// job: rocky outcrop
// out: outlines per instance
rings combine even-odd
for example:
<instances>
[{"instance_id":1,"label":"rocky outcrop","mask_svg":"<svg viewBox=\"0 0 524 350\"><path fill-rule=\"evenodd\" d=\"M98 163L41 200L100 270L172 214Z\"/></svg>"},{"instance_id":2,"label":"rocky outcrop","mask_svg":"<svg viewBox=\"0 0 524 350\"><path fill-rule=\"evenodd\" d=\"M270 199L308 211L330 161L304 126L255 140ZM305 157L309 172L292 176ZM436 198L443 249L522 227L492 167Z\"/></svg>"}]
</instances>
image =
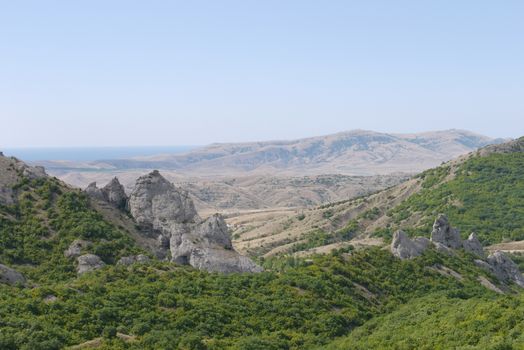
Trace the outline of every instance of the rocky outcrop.
<instances>
[{"instance_id":1,"label":"rocky outcrop","mask_svg":"<svg viewBox=\"0 0 524 350\"><path fill-rule=\"evenodd\" d=\"M125 192L124 186L119 182L118 178L114 177L108 184L101 189L102 194L107 201L116 207L120 209L125 210L127 207L128 198Z\"/></svg>"},{"instance_id":2,"label":"rocky outcrop","mask_svg":"<svg viewBox=\"0 0 524 350\"><path fill-rule=\"evenodd\" d=\"M19 284L24 285L26 284L26 280L24 276L22 274L15 270L2 264L0 264L0 283L3 284L7 284L13 286Z\"/></svg>"},{"instance_id":3,"label":"rocky outcrop","mask_svg":"<svg viewBox=\"0 0 524 350\"><path fill-rule=\"evenodd\" d=\"M78 275L81 275L87 272L93 271L104 267L105 263L101 260L101 258L96 255L92 254L86 254L78 257L77 258L78 265L77 266L77 271Z\"/></svg>"},{"instance_id":4,"label":"rocky outcrop","mask_svg":"<svg viewBox=\"0 0 524 350\"><path fill-rule=\"evenodd\" d=\"M87 195L93 198L100 200L105 200L105 199L102 192L100 188L98 188L96 182L93 182L89 184L84 191L85 191Z\"/></svg>"},{"instance_id":5,"label":"rocky outcrop","mask_svg":"<svg viewBox=\"0 0 524 350\"><path fill-rule=\"evenodd\" d=\"M141 254L138 255L123 257L118 260L117 265L121 265L128 266L138 263L148 263L151 259L145 255Z\"/></svg>"},{"instance_id":6,"label":"rocky outcrop","mask_svg":"<svg viewBox=\"0 0 524 350\"><path fill-rule=\"evenodd\" d=\"M504 253L500 251L496 251L488 256L487 261L490 266L491 266L493 274L500 280L504 282L513 282L520 286L520 287L524 288L524 277L520 271L517 265Z\"/></svg>"},{"instance_id":7,"label":"rocky outcrop","mask_svg":"<svg viewBox=\"0 0 524 350\"><path fill-rule=\"evenodd\" d=\"M454 249L458 249L462 247L462 243L459 232L457 229L451 227L448 220L447 216L443 214L439 214L438 218L435 220L431 234L431 241L435 243L439 243L447 247Z\"/></svg>"},{"instance_id":8,"label":"rocky outcrop","mask_svg":"<svg viewBox=\"0 0 524 350\"><path fill-rule=\"evenodd\" d=\"M98 200L106 201L117 208L123 210L127 210L128 199L124 187L120 184L119 180L115 177L105 186L101 189L97 187L96 182L93 182L88 185L85 191L89 196Z\"/></svg>"},{"instance_id":9,"label":"rocky outcrop","mask_svg":"<svg viewBox=\"0 0 524 350\"><path fill-rule=\"evenodd\" d=\"M431 241L423 237L410 238L402 231L398 231L394 233L390 249L391 253L395 256L401 259L410 259L421 255L427 249L431 247L440 252L450 255L456 255L455 250L460 248L481 258L485 257L483 248L475 233L471 233L467 240L461 241L458 230L451 227L446 216L441 213L435 221L431 235ZM518 267L508 256L498 251L488 256L486 260L480 259L473 260L477 266L486 270L493 274L503 283L515 283L524 289L524 278Z\"/></svg>"},{"instance_id":10,"label":"rocky outcrop","mask_svg":"<svg viewBox=\"0 0 524 350\"><path fill-rule=\"evenodd\" d=\"M138 179L136 185L129 198L129 210L144 234L157 238L158 248L168 250L171 256L171 261L181 264L188 264L199 269L214 272L228 273L235 272L260 272L261 268L246 257L242 256L233 249L227 226L222 217L217 214L205 220L201 219L196 210L193 202L187 192L175 186L159 174L158 170L153 172Z\"/></svg>"},{"instance_id":11,"label":"rocky outcrop","mask_svg":"<svg viewBox=\"0 0 524 350\"><path fill-rule=\"evenodd\" d=\"M410 259L415 257L421 255L430 244L430 242L427 238L421 237L416 238L412 241L403 231L399 230L394 233L391 245L391 250L392 254L401 259Z\"/></svg>"},{"instance_id":12,"label":"rocky outcrop","mask_svg":"<svg viewBox=\"0 0 524 350\"><path fill-rule=\"evenodd\" d=\"M475 233L471 233L468 238L468 239L463 241L463 247L465 251L473 254L479 257L483 257L485 256L483 248Z\"/></svg>"},{"instance_id":13,"label":"rocky outcrop","mask_svg":"<svg viewBox=\"0 0 524 350\"><path fill-rule=\"evenodd\" d=\"M72 258L77 257L81 255L81 251L90 247L92 244L91 242L79 239L75 239L70 245L67 250L64 251L64 256L68 258Z\"/></svg>"},{"instance_id":14,"label":"rocky outcrop","mask_svg":"<svg viewBox=\"0 0 524 350\"><path fill-rule=\"evenodd\" d=\"M129 209L136 222L143 228L149 230L154 230L162 232L169 232L169 226L173 223L189 223L196 222L200 220L193 203L186 191L176 187L162 176L156 169L149 174L138 178L135 187L130 196L129 201Z\"/></svg>"}]
</instances>

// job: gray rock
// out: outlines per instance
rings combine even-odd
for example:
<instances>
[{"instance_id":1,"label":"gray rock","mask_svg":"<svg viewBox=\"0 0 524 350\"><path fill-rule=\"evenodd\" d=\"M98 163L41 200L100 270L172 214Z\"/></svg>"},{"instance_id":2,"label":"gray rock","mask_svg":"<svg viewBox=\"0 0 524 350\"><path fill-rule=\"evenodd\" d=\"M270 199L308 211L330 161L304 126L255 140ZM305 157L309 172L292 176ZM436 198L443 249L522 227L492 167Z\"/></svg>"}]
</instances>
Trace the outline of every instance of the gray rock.
<instances>
[{"instance_id":1,"label":"gray rock","mask_svg":"<svg viewBox=\"0 0 524 350\"><path fill-rule=\"evenodd\" d=\"M64 251L64 256L68 258L77 257L81 255L81 253L82 249L86 249L92 246L91 242L79 239L75 239L70 245L67 250Z\"/></svg>"},{"instance_id":2,"label":"gray rock","mask_svg":"<svg viewBox=\"0 0 524 350\"><path fill-rule=\"evenodd\" d=\"M89 184L84 191L86 192L86 194L93 198L100 200L105 200L102 190L97 187L96 182L93 182Z\"/></svg>"},{"instance_id":3,"label":"gray rock","mask_svg":"<svg viewBox=\"0 0 524 350\"><path fill-rule=\"evenodd\" d=\"M401 259L410 259L420 255L424 252L430 244L430 242L427 238L419 237L412 241L403 231L399 230L394 233L390 249L393 255Z\"/></svg>"},{"instance_id":4,"label":"gray rock","mask_svg":"<svg viewBox=\"0 0 524 350\"><path fill-rule=\"evenodd\" d=\"M478 256L479 257L483 257L485 256L483 248L475 233L471 233L468 238L468 239L463 241L463 246L466 252L468 252Z\"/></svg>"},{"instance_id":5,"label":"gray rock","mask_svg":"<svg viewBox=\"0 0 524 350\"><path fill-rule=\"evenodd\" d=\"M7 284L13 286L19 284L24 285L26 284L26 280L24 276L22 274L15 270L2 264L0 264L0 283L3 284Z\"/></svg>"},{"instance_id":6,"label":"gray rock","mask_svg":"<svg viewBox=\"0 0 524 350\"><path fill-rule=\"evenodd\" d=\"M45 168L41 166L30 166L21 161L17 160L16 160L14 164L15 168L21 172L23 176L32 179L44 178L48 176L47 175L45 171Z\"/></svg>"},{"instance_id":7,"label":"gray rock","mask_svg":"<svg viewBox=\"0 0 524 350\"><path fill-rule=\"evenodd\" d=\"M114 177L108 184L101 189L104 199L116 207L124 211L127 207L128 198L125 192L124 186L119 182L118 178Z\"/></svg>"},{"instance_id":8,"label":"gray rock","mask_svg":"<svg viewBox=\"0 0 524 350\"><path fill-rule=\"evenodd\" d=\"M240 255L233 248L226 223L220 215L214 215L205 220L201 219L196 211L194 204L186 191L176 187L160 175L157 170L138 179L135 187L129 198L129 209L132 216L146 234L156 235L159 248L169 249L171 256L171 261L181 264L188 264L199 269L215 272L229 273L234 272L260 272L261 268L254 263L248 258Z\"/></svg>"},{"instance_id":9,"label":"gray rock","mask_svg":"<svg viewBox=\"0 0 524 350\"><path fill-rule=\"evenodd\" d=\"M104 267L105 263L101 260L101 258L96 255L92 254L87 254L80 256L76 259L78 263L77 270L78 275L81 275L87 272L93 271Z\"/></svg>"},{"instance_id":10,"label":"gray rock","mask_svg":"<svg viewBox=\"0 0 524 350\"><path fill-rule=\"evenodd\" d=\"M134 189L129 198L129 209L136 222L143 228L155 230L162 232L169 231L169 227L165 226L171 222L182 223L196 222L200 220L193 203L186 191L176 187L162 176L161 176L157 169L149 174L138 178Z\"/></svg>"},{"instance_id":11,"label":"gray rock","mask_svg":"<svg viewBox=\"0 0 524 350\"><path fill-rule=\"evenodd\" d=\"M122 265L129 266L136 263L146 263L150 261L149 257L145 256L147 255L140 254L139 255L133 256L122 257L117 263L118 265Z\"/></svg>"},{"instance_id":12,"label":"gray rock","mask_svg":"<svg viewBox=\"0 0 524 350\"><path fill-rule=\"evenodd\" d=\"M504 282L513 282L520 286L520 287L524 288L524 277L520 271L517 265L504 253L500 251L496 251L488 256L487 261L491 267L493 272L498 279Z\"/></svg>"},{"instance_id":13,"label":"gray rock","mask_svg":"<svg viewBox=\"0 0 524 350\"><path fill-rule=\"evenodd\" d=\"M189 264L198 269L210 272L226 273L258 273L263 271L263 269L248 258L239 254L233 250L229 250L213 248L197 248L192 250L189 259Z\"/></svg>"},{"instance_id":14,"label":"gray rock","mask_svg":"<svg viewBox=\"0 0 524 350\"><path fill-rule=\"evenodd\" d=\"M447 247L454 249L458 249L462 247L462 241L458 230L451 227L446 216L440 213L438 217L435 221L433 226L433 230L431 234L431 241L435 243L439 243Z\"/></svg>"}]
</instances>

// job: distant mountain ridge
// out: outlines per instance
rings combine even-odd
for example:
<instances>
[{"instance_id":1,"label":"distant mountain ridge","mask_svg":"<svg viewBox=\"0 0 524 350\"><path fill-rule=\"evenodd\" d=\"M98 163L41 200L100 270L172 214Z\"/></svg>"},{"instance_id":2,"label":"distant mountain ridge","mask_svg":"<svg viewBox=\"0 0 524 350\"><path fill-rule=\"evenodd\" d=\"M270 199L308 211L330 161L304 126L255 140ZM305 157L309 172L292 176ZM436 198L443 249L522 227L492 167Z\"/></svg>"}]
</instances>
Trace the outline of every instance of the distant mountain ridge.
<instances>
[{"instance_id":1,"label":"distant mountain ridge","mask_svg":"<svg viewBox=\"0 0 524 350\"><path fill-rule=\"evenodd\" d=\"M294 140L213 144L181 154L166 154L128 159L98 161L76 166L69 164L50 162L43 163L47 168L64 169L70 167L113 170L118 169L137 169L144 168L171 169L187 174L225 175L248 174L259 174L310 175L327 174L364 175L387 174L398 172L419 172L486 145L504 142L504 139L495 139L463 130L449 130L408 134L392 134L363 130L355 130L328 135Z\"/></svg>"}]
</instances>

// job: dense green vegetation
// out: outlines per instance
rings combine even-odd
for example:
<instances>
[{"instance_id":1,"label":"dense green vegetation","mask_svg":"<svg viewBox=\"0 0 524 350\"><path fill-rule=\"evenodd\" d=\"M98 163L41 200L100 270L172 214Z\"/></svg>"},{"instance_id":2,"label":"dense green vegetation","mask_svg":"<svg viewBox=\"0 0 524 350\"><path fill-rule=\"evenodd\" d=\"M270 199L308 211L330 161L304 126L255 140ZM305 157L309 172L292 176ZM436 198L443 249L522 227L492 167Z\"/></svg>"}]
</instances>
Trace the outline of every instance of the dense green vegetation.
<instances>
[{"instance_id":1,"label":"dense green vegetation","mask_svg":"<svg viewBox=\"0 0 524 350\"><path fill-rule=\"evenodd\" d=\"M57 179L41 179L29 180L23 177L20 182L13 187L18 192L18 203L13 205L0 207L0 262L9 265L19 265L18 269L29 275L34 281L55 280L63 280L76 276L72 261L64 257L63 253L74 239L81 238L93 242L92 252L98 255L107 263L114 263L117 258L139 251L126 233L103 220L101 215L90 207L88 199L82 192L65 188Z\"/></svg>"},{"instance_id":2,"label":"dense green vegetation","mask_svg":"<svg viewBox=\"0 0 524 350\"><path fill-rule=\"evenodd\" d=\"M449 181L442 181L449 173L450 167L440 167L425 172L420 175L424 180L422 190L389 212L397 224L415 213L421 213L425 218L422 225L415 228L407 227L406 231L413 235L428 235L431 231L431 225L437 213L446 213L453 225L459 228L465 238L471 232L476 232L483 244L490 244L508 240L524 240L524 234L524 155L524 153L494 154L484 157L472 157L459 166L454 178Z\"/></svg>"},{"instance_id":3,"label":"dense green vegetation","mask_svg":"<svg viewBox=\"0 0 524 350\"><path fill-rule=\"evenodd\" d=\"M416 299L389 314L375 318L353 332L346 338L334 342L325 348L331 350L353 349L357 350L378 349L425 349L429 350L442 349L466 349L493 350L524 349L524 293L517 297L480 298L462 299L450 298L444 293L435 293L428 296Z\"/></svg>"},{"instance_id":4,"label":"dense green vegetation","mask_svg":"<svg viewBox=\"0 0 524 350\"><path fill-rule=\"evenodd\" d=\"M478 281L479 275L497 283L487 272L476 267L471 256L460 251L453 257L430 250L414 260L400 261L381 248L339 251L330 255L301 259L288 256L262 260L267 271L259 274L212 274L159 261L127 267L113 265L119 257L141 252L124 230L104 220L83 193L67 188L55 179L23 180L14 186L18 198L18 204L0 207L0 263L14 267L29 278L28 287L0 285L0 349L59 349L100 338L99 349L305 349L328 347L332 349L450 349L520 349L524 347L524 295L509 285L507 295L500 295L485 288ZM520 237L524 225L522 175L523 160L514 155L496 155L485 158L472 158L460 168L454 180L441 184L449 171L443 168L424 173L424 190L390 213L395 219L418 210L432 217L439 211L448 213L453 223L467 233L474 229L486 241L511 237ZM77 278L74 259L65 258L63 252L77 237L94 242L90 251L98 255L109 265L104 268ZM332 236L319 231L308 236L303 249L347 239L360 228L356 218ZM373 220L381 213L369 209L358 218ZM460 274L459 279L445 272L442 265ZM428 227L413 229L411 233L428 234ZM516 261L522 268L524 257L517 257ZM130 340L123 340L118 334L130 335Z\"/></svg>"},{"instance_id":5,"label":"dense green vegetation","mask_svg":"<svg viewBox=\"0 0 524 350\"><path fill-rule=\"evenodd\" d=\"M399 261L383 250L374 249L357 252L316 258L308 262L299 260L292 265L282 265L277 269L278 261L268 261L268 266L274 270L262 274L228 275L211 274L166 263L154 263L150 265L134 265L129 269L122 266L112 266L64 283L48 284L29 289L20 289L6 286L0 287L0 349L56 349L102 336L108 337L112 347L125 347L121 340L111 339L112 330L138 336L135 342L125 344L126 348L137 349L149 348L234 349L296 349L309 348L346 334L376 315L393 310L414 298L419 298L432 293L439 293L452 300L460 301L481 297L491 300L498 297L475 281L476 276L483 273L468 261L468 257L456 258L439 255L432 251L415 261ZM464 280L442 275L429 267L438 265L449 266L464 276ZM50 295L57 297L56 301L48 301Z\"/></svg>"}]
</instances>

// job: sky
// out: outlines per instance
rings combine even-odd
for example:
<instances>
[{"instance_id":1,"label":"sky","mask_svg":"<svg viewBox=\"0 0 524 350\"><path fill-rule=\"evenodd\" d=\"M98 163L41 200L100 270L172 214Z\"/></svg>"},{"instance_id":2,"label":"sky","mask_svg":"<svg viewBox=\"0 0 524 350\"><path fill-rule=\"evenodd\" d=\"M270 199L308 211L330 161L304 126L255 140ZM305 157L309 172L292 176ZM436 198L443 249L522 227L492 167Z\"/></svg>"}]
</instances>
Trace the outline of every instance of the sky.
<instances>
[{"instance_id":1,"label":"sky","mask_svg":"<svg viewBox=\"0 0 524 350\"><path fill-rule=\"evenodd\" d=\"M0 1L0 147L34 147L202 145L211 143L300 138L354 129L364 129L385 132L414 132L455 128L468 130L494 137L519 137L524 133L524 1L445 0L411 1L329 1L288 0L190 1L96 1Z\"/></svg>"}]
</instances>

